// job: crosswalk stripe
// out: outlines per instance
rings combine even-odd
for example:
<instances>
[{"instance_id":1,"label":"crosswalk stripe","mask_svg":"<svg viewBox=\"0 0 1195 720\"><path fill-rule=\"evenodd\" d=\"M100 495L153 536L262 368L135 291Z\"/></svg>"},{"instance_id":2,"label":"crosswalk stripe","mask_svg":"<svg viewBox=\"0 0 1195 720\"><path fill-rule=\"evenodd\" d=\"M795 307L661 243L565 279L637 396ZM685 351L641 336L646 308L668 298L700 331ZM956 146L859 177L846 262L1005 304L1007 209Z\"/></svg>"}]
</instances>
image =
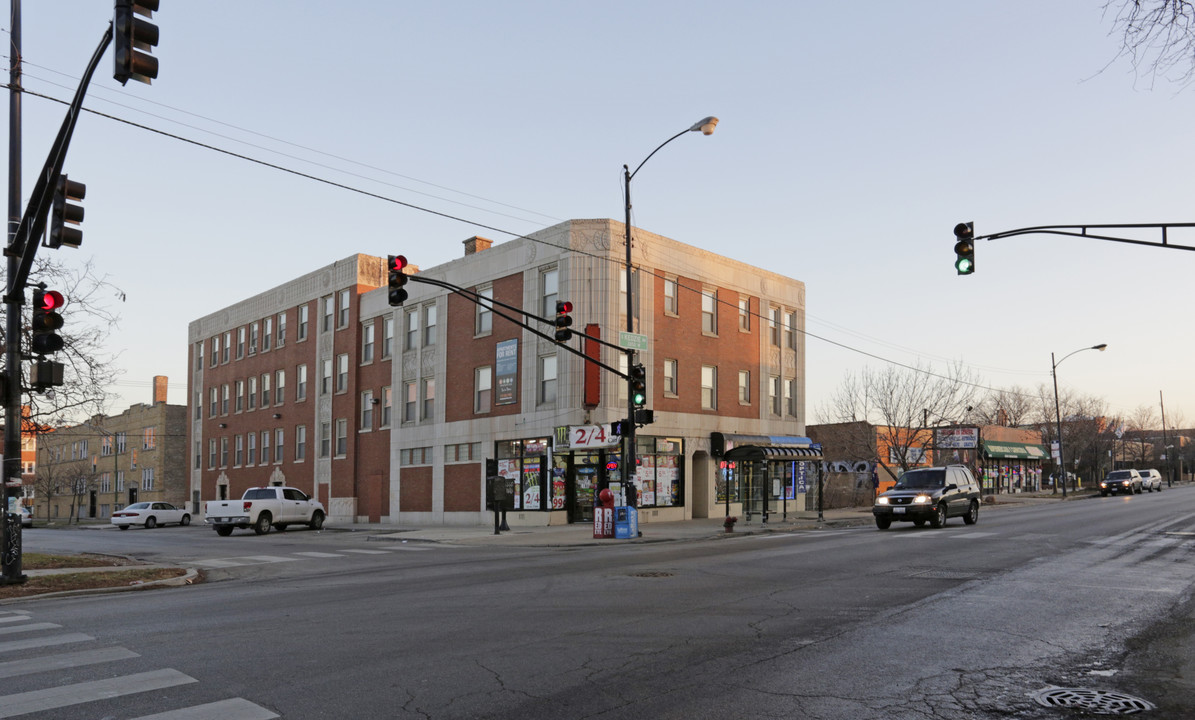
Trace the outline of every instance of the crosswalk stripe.
<instances>
[{"instance_id":1,"label":"crosswalk stripe","mask_svg":"<svg viewBox=\"0 0 1195 720\"><path fill-rule=\"evenodd\" d=\"M164 669L131 675L40 690L0 696L0 718L6 718L64 707L81 703L107 699L197 682L194 678L172 669Z\"/></svg>"},{"instance_id":2,"label":"crosswalk stripe","mask_svg":"<svg viewBox=\"0 0 1195 720\"><path fill-rule=\"evenodd\" d=\"M0 623L17 622L21 622L30 620L28 614L15 615L0 616Z\"/></svg>"},{"instance_id":3,"label":"crosswalk stripe","mask_svg":"<svg viewBox=\"0 0 1195 720\"><path fill-rule=\"evenodd\" d=\"M263 555L261 556L247 556L242 559L260 562L261 563L269 563L292 562L297 559L290 557L275 556Z\"/></svg>"},{"instance_id":4,"label":"crosswalk stripe","mask_svg":"<svg viewBox=\"0 0 1195 720\"><path fill-rule=\"evenodd\" d=\"M317 558L336 558L343 557L343 555L339 554L320 552L299 552L298 555L306 557Z\"/></svg>"},{"instance_id":5,"label":"crosswalk stripe","mask_svg":"<svg viewBox=\"0 0 1195 720\"><path fill-rule=\"evenodd\" d=\"M53 629L58 629L62 626L52 623L33 623L33 624L18 626L0 628L0 635L4 635L31 631Z\"/></svg>"},{"instance_id":6,"label":"crosswalk stripe","mask_svg":"<svg viewBox=\"0 0 1195 720\"><path fill-rule=\"evenodd\" d=\"M139 657L139 655L123 647L111 647L95 650L81 651L12 661L0 662L0 678L7 678L36 673L63 669Z\"/></svg>"},{"instance_id":7,"label":"crosswalk stripe","mask_svg":"<svg viewBox=\"0 0 1195 720\"><path fill-rule=\"evenodd\" d=\"M136 718L132 720L269 720L281 716L257 705L241 698L236 698Z\"/></svg>"},{"instance_id":8,"label":"crosswalk stripe","mask_svg":"<svg viewBox=\"0 0 1195 720\"><path fill-rule=\"evenodd\" d=\"M81 633L68 633L52 636L13 641L0 642L0 653L41 648L50 646L80 642L93 641L94 637Z\"/></svg>"},{"instance_id":9,"label":"crosswalk stripe","mask_svg":"<svg viewBox=\"0 0 1195 720\"><path fill-rule=\"evenodd\" d=\"M380 554L388 554L388 552L384 550L356 549L347 549L342 552L358 554L367 554L371 555Z\"/></svg>"}]
</instances>

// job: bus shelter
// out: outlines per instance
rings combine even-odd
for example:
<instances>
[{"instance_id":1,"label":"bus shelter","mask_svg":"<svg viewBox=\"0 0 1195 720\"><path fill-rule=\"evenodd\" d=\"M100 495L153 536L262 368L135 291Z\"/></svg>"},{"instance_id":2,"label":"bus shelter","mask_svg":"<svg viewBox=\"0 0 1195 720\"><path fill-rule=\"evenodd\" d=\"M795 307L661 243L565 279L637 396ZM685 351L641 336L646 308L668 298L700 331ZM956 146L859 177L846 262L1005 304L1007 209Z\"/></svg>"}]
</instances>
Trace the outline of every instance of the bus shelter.
<instances>
[{"instance_id":1,"label":"bus shelter","mask_svg":"<svg viewBox=\"0 0 1195 720\"><path fill-rule=\"evenodd\" d=\"M731 504L738 506L748 523L754 514L761 516L764 523L777 512L787 519L789 512L820 510L823 459L821 446L804 437L780 436L750 436L715 433L711 445L716 457L720 455L718 491L718 500L724 504L726 515L731 515Z\"/></svg>"}]
</instances>

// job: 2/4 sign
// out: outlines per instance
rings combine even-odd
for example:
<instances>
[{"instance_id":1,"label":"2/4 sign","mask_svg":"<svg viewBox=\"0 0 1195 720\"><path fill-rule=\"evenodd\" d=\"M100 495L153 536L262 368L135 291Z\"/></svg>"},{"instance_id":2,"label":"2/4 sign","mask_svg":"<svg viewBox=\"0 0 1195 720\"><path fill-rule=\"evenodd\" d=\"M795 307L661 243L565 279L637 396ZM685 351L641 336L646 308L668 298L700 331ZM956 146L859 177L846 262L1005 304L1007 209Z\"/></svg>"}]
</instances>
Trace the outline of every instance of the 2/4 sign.
<instances>
[{"instance_id":1,"label":"2/4 sign","mask_svg":"<svg viewBox=\"0 0 1195 720\"><path fill-rule=\"evenodd\" d=\"M570 448L602 448L618 446L621 442L621 436L613 433L609 424L595 425L569 426L568 435Z\"/></svg>"}]
</instances>

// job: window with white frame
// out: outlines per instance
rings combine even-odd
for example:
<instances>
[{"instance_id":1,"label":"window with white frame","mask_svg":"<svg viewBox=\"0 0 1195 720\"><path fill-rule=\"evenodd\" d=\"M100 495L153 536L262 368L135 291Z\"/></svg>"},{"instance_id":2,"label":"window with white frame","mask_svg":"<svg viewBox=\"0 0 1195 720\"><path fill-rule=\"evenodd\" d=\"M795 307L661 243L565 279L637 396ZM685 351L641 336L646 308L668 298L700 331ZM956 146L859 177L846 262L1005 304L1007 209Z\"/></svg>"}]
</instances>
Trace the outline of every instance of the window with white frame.
<instances>
[{"instance_id":1,"label":"window with white frame","mask_svg":"<svg viewBox=\"0 0 1195 720\"><path fill-rule=\"evenodd\" d=\"M431 420L435 417L434 413L436 394L436 382L434 378L428 378L423 380L422 384L423 388L422 398L423 406L421 419L425 420Z\"/></svg>"},{"instance_id":2,"label":"window with white frame","mask_svg":"<svg viewBox=\"0 0 1195 720\"><path fill-rule=\"evenodd\" d=\"M389 427L391 423L392 413L392 394L390 386L384 386L381 391L381 419L380 426L383 428Z\"/></svg>"},{"instance_id":3,"label":"window with white frame","mask_svg":"<svg viewBox=\"0 0 1195 720\"><path fill-rule=\"evenodd\" d=\"M338 314L337 321L337 327L342 329L348 327L350 315L351 299L351 291L348 289L344 289L339 292Z\"/></svg>"},{"instance_id":4,"label":"window with white frame","mask_svg":"<svg viewBox=\"0 0 1195 720\"><path fill-rule=\"evenodd\" d=\"M250 432L247 436L247 453L246 464L250 466L257 464L257 436L255 432Z\"/></svg>"},{"instance_id":5,"label":"window with white frame","mask_svg":"<svg viewBox=\"0 0 1195 720\"><path fill-rule=\"evenodd\" d=\"M274 434L274 460L275 464L279 464L283 461L284 449L284 428L276 428Z\"/></svg>"},{"instance_id":6,"label":"window with white frame","mask_svg":"<svg viewBox=\"0 0 1195 720\"><path fill-rule=\"evenodd\" d=\"M271 459L271 437L272 433L268 430L261 431L261 464L265 465L269 463Z\"/></svg>"},{"instance_id":7,"label":"window with white frame","mask_svg":"<svg viewBox=\"0 0 1195 720\"><path fill-rule=\"evenodd\" d=\"M423 343L424 347L433 346L436 342L437 316L437 307L434 303L424 307L424 318Z\"/></svg>"},{"instance_id":8,"label":"window with white frame","mask_svg":"<svg viewBox=\"0 0 1195 720\"><path fill-rule=\"evenodd\" d=\"M716 335L718 331L717 322L717 290L703 290L701 299L702 313L702 332L706 334Z\"/></svg>"},{"instance_id":9,"label":"window with white frame","mask_svg":"<svg viewBox=\"0 0 1195 720\"><path fill-rule=\"evenodd\" d=\"M151 426L143 428L143 449L150 450L156 448L156 429L154 426Z\"/></svg>"},{"instance_id":10,"label":"window with white frame","mask_svg":"<svg viewBox=\"0 0 1195 720\"><path fill-rule=\"evenodd\" d=\"M797 417L795 399L796 401L796 394L795 389L796 383L795 379L784 379L784 405L786 414L791 417Z\"/></svg>"},{"instance_id":11,"label":"window with white frame","mask_svg":"<svg viewBox=\"0 0 1195 720\"><path fill-rule=\"evenodd\" d=\"M773 307L770 311L769 322L769 327L771 342L772 345L779 347L781 342L780 327L781 309L777 307Z\"/></svg>"},{"instance_id":12,"label":"window with white frame","mask_svg":"<svg viewBox=\"0 0 1195 720\"><path fill-rule=\"evenodd\" d=\"M305 400L307 396L307 364L299 364L296 369L296 377L295 400L300 401Z\"/></svg>"},{"instance_id":13,"label":"window with white frame","mask_svg":"<svg viewBox=\"0 0 1195 720\"><path fill-rule=\"evenodd\" d=\"M304 304L297 307L297 329L296 336L299 341L306 340L308 336L309 326L309 304ZM283 321L284 316L280 316L279 337L279 346L283 345L282 344L283 333L285 328Z\"/></svg>"},{"instance_id":14,"label":"window with white frame","mask_svg":"<svg viewBox=\"0 0 1195 720\"><path fill-rule=\"evenodd\" d=\"M234 436L234 467L241 467L244 462L244 441L243 436L238 434L239 435Z\"/></svg>"},{"instance_id":15,"label":"window with white frame","mask_svg":"<svg viewBox=\"0 0 1195 720\"><path fill-rule=\"evenodd\" d=\"M406 319L406 336L404 344L404 351L410 351L418 349L419 329L419 320L420 318L418 310L413 309L405 313Z\"/></svg>"},{"instance_id":16,"label":"window with white frame","mask_svg":"<svg viewBox=\"0 0 1195 720\"><path fill-rule=\"evenodd\" d=\"M319 450L319 458L327 458L330 456L332 439L331 434L331 424L328 420L320 423Z\"/></svg>"},{"instance_id":17,"label":"window with white frame","mask_svg":"<svg viewBox=\"0 0 1195 720\"><path fill-rule=\"evenodd\" d=\"M201 370L203 366L204 350L204 342L201 340L195 344L194 353L194 370Z\"/></svg>"},{"instance_id":18,"label":"window with white frame","mask_svg":"<svg viewBox=\"0 0 1195 720\"><path fill-rule=\"evenodd\" d=\"M717 410L717 368L713 366L704 365L701 370L701 396L702 408L708 410Z\"/></svg>"},{"instance_id":19,"label":"window with white frame","mask_svg":"<svg viewBox=\"0 0 1195 720\"><path fill-rule=\"evenodd\" d=\"M222 437L220 440L220 467L225 469L228 465L229 453L229 441L227 437Z\"/></svg>"},{"instance_id":20,"label":"window with white frame","mask_svg":"<svg viewBox=\"0 0 1195 720\"><path fill-rule=\"evenodd\" d=\"M221 388L221 415L227 415L229 411L230 394L231 392L229 384L223 384Z\"/></svg>"},{"instance_id":21,"label":"window with white frame","mask_svg":"<svg viewBox=\"0 0 1195 720\"><path fill-rule=\"evenodd\" d=\"M265 352L270 350L271 346L273 331L273 317L268 317L262 320L261 351Z\"/></svg>"},{"instance_id":22,"label":"window with white frame","mask_svg":"<svg viewBox=\"0 0 1195 720\"><path fill-rule=\"evenodd\" d=\"M306 425L299 425L295 427L295 461L300 462L305 460L306 450Z\"/></svg>"},{"instance_id":23,"label":"window with white frame","mask_svg":"<svg viewBox=\"0 0 1195 720\"><path fill-rule=\"evenodd\" d=\"M223 344L221 358L221 364L225 364L229 362L232 342L232 335L231 331L223 333Z\"/></svg>"},{"instance_id":24,"label":"window with white frame","mask_svg":"<svg viewBox=\"0 0 1195 720\"><path fill-rule=\"evenodd\" d=\"M278 313L277 320L277 346L281 348L285 344L287 325L287 316L286 312ZM298 338L303 340L306 336L306 319L307 321L306 305L299 307L297 312L302 321L302 335Z\"/></svg>"},{"instance_id":25,"label":"window with white frame","mask_svg":"<svg viewBox=\"0 0 1195 720\"><path fill-rule=\"evenodd\" d=\"M795 350L797 348L796 339L796 312L787 312L784 317L784 347Z\"/></svg>"},{"instance_id":26,"label":"window with white frame","mask_svg":"<svg viewBox=\"0 0 1195 720\"><path fill-rule=\"evenodd\" d=\"M417 385L413 382L404 382L404 399L403 422L411 423L416 421L417 401Z\"/></svg>"},{"instance_id":27,"label":"window with white frame","mask_svg":"<svg viewBox=\"0 0 1195 720\"><path fill-rule=\"evenodd\" d=\"M155 476L154 468L150 467L142 468L142 489L149 491L154 490Z\"/></svg>"},{"instance_id":28,"label":"window with white frame","mask_svg":"<svg viewBox=\"0 0 1195 720\"><path fill-rule=\"evenodd\" d=\"M271 377L269 373L265 373L261 375L261 408L267 408L270 404L271 391L270 378Z\"/></svg>"},{"instance_id":29,"label":"window with white frame","mask_svg":"<svg viewBox=\"0 0 1195 720\"><path fill-rule=\"evenodd\" d=\"M375 335L375 322L371 319L362 325L361 335L362 340L361 363L365 364L373 362L374 357Z\"/></svg>"},{"instance_id":30,"label":"window with white frame","mask_svg":"<svg viewBox=\"0 0 1195 720\"><path fill-rule=\"evenodd\" d=\"M209 389L209 400L210 404L209 411L209 417L215 417L218 413L219 395L218 388L213 387Z\"/></svg>"},{"instance_id":31,"label":"window with white frame","mask_svg":"<svg viewBox=\"0 0 1195 720\"><path fill-rule=\"evenodd\" d=\"M677 316L679 307L677 294L678 290L678 282L676 278L670 278L666 277L663 282L664 300L664 313L670 315Z\"/></svg>"},{"instance_id":32,"label":"window with white frame","mask_svg":"<svg viewBox=\"0 0 1195 720\"><path fill-rule=\"evenodd\" d=\"M478 301L476 305L476 311L475 334L478 336L484 336L492 333L493 314L492 304L493 294L493 287L491 287L477 289L478 297Z\"/></svg>"},{"instance_id":33,"label":"window with white frame","mask_svg":"<svg viewBox=\"0 0 1195 720\"><path fill-rule=\"evenodd\" d=\"M373 427L374 403L374 396L372 390L365 390L360 395L360 429L363 431L371 431Z\"/></svg>"},{"instance_id":34,"label":"window with white frame","mask_svg":"<svg viewBox=\"0 0 1195 720\"><path fill-rule=\"evenodd\" d=\"M285 370L277 370L275 374L275 404L283 404L285 397L285 385L286 379Z\"/></svg>"},{"instance_id":35,"label":"window with white frame","mask_svg":"<svg viewBox=\"0 0 1195 720\"><path fill-rule=\"evenodd\" d=\"M346 418L340 418L336 420L335 453L336 457L345 457L347 454L347 432L348 422Z\"/></svg>"},{"instance_id":36,"label":"window with white frame","mask_svg":"<svg viewBox=\"0 0 1195 720\"><path fill-rule=\"evenodd\" d=\"M771 376L769 379L769 404L772 415L781 416L783 412L781 404L781 378L777 376Z\"/></svg>"},{"instance_id":37,"label":"window with white frame","mask_svg":"<svg viewBox=\"0 0 1195 720\"><path fill-rule=\"evenodd\" d=\"M347 392L349 367L349 359L347 354L341 354L337 356L336 383L336 392Z\"/></svg>"},{"instance_id":38,"label":"window with white frame","mask_svg":"<svg viewBox=\"0 0 1195 720\"><path fill-rule=\"evenodd\" d=\"M749 332L751 328L751 322L750 299L745 297L740 297L738 306L739 314L739 329L745 332Z\"/></svg>"},{"instance_id":39,"label":"window with white frame","mask_svg":"<svg viewBox=\"0 0 1195 720\"><path fill-rule=\"evenodd\" d=\"M217 439L209 439L209 460L208 465L209 469L215 469L217 466L218 453L217 446Z\"/></svg>"},{"instance_id":40,"label":"window with white frame","mask_svg":"<svg viewBox=\"0 0 1195 720\"><path fill-rule=\"evenodd\" d=\"M218 364L218 360L220 353L220 339L218 336L214 336L211 340L211 345L210 366L214 367Z\"/></svg>"},{"instance_id":41,"label":"window with white frame","mask_svg":"<svg viewBox=\"0 0 1195 720\"><path fill-rule=\"evenodd\" d=\"M539 357L539 404L546 404L555 403L557 394L557 356L553 354Z\"/></svg>"},{"instance_id":42,"label":"window with white frame","mask_svg":"<svg viewBox=\"0 0 1195 720\"><path fill-rule=\"evenodd\" d=\"M492 366L483 366L475 369L475 391L474 395L475 399L474 408L474 413L487 413L491 410Z\"/></svg>"},{"instance_id":43,"label":"window with white frame","mask_svg":"<svg viewBox=\"0 0 1195 720\"><path fill-rule=\"evenodd\" d=\"M740 404L749 405L751 401L750 384L750 371L739 371L738 376L738 398Z\"/></svg>"},{"instance_id":44,"label":"window with white frame","mask_svg":"<svg viewBox=\"0 0 1195 720\"><path fill-rule=\"evenodd\" d=\"M248 378L247 403L248 410L253 411L257 406L257 376L252 376Z\"/></svg>"},{"instance_id":45,"label":"window with white frame","mask_svg":"<svg viewBox=\"0 0 1195 720\"><path fill-rule=\"evenodd\" d=\"M325 332L331 331L333 326L333 322L335 315L335 295L329 295L322 298L322 306L323 310L320 331Z\"/></svg>"},{"instance_id":46,"label":"window with white frame","mask_svg":"<svg viewBox=\"0 0 1195 720\"><path fill-rule=\"evenodd\" d=\"M387 316L383 322L383 332L381 354L381 358L388 358L392 356L394 348L394 328L395 324L393 316Z\"/></svg>"},{"instance_id":47,"label":"window with white frame","mask_svg":"<svg viewBox=\"0 0 1195 720\"><path fill-rule=\"evenodd\" d=\"M556 304L558 297L558 270L552 268L541 272L540 284L541 294L541 316L545 318L550 318L555 317L556 309Z\"/></svg>"},{"instance_id":48,"label":"window with white frame","mask_svg":"<svg viewBox=\"0 0 1195 720\"><path fill-rule=\"evenodd\" d=\"M677 377L677 359L665 359L663 365L663 376L664 386L663 391L666 396L675 397L678 395Z\"/></svg>"},{"instance_id":49,"label":"window with white frame","mask_svg":"<svg viewBox=\"0 0 1195 720\"><path fill-rule=\"evenodd\" d=\"M243 326L237 329L237 336L236 359L242 359L245 355L247 331L245 327Z\"/></svg>"},{"instance_id":50,"label":"window with white frame","mask_svg":"<svg viewBox=\"0 0 1195 720\"><path fill-rule=\"evenodd\" d=\"M244 406L244 394L245 388L244 381L238 379L235 383L235 412L239 413L243 412Z\"/></svg>"},{"instance_id":51,"label":"window with white frame","mask_svg":"<svg viewBox=\"0 0 1195 720\"><path fill-rule=\"evenodd\" d=\"M321 362L320 395L327 395L332 391L333 361L330 359L326 359Z\"/></svg>"}]
</instances>

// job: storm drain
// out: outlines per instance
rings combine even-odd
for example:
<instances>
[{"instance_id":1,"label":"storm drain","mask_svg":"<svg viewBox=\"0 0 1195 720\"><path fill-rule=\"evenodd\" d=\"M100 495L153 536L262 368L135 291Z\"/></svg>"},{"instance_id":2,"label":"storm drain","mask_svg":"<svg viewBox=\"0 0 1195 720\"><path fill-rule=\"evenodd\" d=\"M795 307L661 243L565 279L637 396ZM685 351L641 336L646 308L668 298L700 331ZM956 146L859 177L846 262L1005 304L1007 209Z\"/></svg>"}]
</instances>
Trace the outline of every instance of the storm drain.
<instances>
[{"instance_id":1,"label":"storm drain","mask_svg":"<svg viewBox=\"0 0 1195 720\"><path fill-rule=\"evenodd\" d=\"M1031 694L1033 698L1040 704L1047 707L1072 708L1088 711L1095 714L1112 715L1125 715L1134 714L1154 709L1154 705L1142 699L1119 692L1078 688L1048 688Z\"/></svg>"}]
</instances>

